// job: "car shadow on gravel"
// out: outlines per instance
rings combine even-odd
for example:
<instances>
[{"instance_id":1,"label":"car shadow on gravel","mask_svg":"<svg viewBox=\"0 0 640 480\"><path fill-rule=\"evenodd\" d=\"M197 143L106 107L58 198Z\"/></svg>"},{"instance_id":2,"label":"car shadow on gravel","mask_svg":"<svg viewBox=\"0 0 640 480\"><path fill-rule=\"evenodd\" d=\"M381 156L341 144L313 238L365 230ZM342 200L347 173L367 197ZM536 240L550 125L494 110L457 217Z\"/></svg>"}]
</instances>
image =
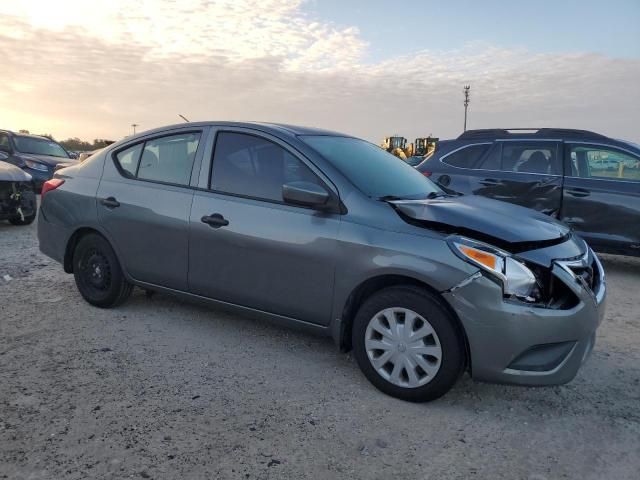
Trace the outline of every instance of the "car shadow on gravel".
<instances>
[{"instance_id":1,"label":"car shadow on gravel","mask_svg":"<svg viewBox=\"0 0 640 480\"><path fill-rule=\"evenodd\" d=\"M229 312L224 309L204 306L159 293L149 297L137 290L126 305L128 322L137 319L146 322L143 317L156 310L170 313L170 322L180 322L184 331L198 331L198 338L205 343L226 342L230 344L250 343L261 351L265 349L281 357L282 362L295 362L298 372L308 371L310 375L328 375L318 372L318 363L340 375L334 381L329 376L319 379L319 385L331 381L336 389L354 390L358 398L377 396L380 402L401 402L379 392L363 377L350 353L340 353L330 339L244 315ZM607 418L640 421L640 415L633 407L640 401L638 380L640 376L640 368L620 370L619 359L616 355L601 351L597 348L573 381L565 385L546 387L510 386L477 382L465 373L448 394L423 408L434 406L459 409L475 414L490 410L504 410L505 402L510 402L503 415L540 415L550 418L561 418L565 415L601 415ZM614 394L617 402L606 401Z\"/></svg>"}]
</instances>

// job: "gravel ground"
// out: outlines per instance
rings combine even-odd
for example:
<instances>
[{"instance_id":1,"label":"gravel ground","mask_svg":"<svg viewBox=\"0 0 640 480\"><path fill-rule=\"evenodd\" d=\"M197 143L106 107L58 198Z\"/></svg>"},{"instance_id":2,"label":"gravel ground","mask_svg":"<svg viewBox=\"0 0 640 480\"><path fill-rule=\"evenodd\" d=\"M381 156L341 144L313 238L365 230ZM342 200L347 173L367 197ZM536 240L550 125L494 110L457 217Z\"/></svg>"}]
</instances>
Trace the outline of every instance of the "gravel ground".
<instances>
[{"instance_id":1,"label":"gravel ground","mask_svg":"<svg viewBox=\"0 0 640 480\"><path fill-rule=\"evenodd\" d=\"M609 283L609 307L593 356L570 385L550 388L523 388L478 383L465 376L449 394L434 403L417 405L396 400L379 393L365 380L351 356L338 353L329 340L186 303L161 294L148 298L138 289L125 305L112 311L93 308L80 298L71 276L38 251L35 226L16 227L0 223L0 478L21 479L141 478L244 478L249 479L356 478L451 479L455 478L558 479L636 479L640 465L640 259L603 256Z\"/></svg>"}]
</instances>

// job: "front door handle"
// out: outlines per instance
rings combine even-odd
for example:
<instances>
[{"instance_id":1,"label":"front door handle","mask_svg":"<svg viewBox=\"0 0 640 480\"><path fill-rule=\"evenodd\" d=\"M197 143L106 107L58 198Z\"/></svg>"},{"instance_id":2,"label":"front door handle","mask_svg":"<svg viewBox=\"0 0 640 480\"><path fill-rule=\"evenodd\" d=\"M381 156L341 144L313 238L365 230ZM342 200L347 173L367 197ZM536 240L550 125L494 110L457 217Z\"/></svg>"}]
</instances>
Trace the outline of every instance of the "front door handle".
<instances>
[{"instance_id":1,"label":"front door handle","mask_svg":"<svg viewBox=\"0 0 640 480\"><path fill-rule=\"evenodd\" d=\"M590 193L588 190L581 188L568 188L570 189L565 189L566 193L575 197L586 197L590 195Z\"/></svg>"},{"instance_id":2,"label":"front door handle","mask_svg":"<svg viewBox=\"0 0 640 480\"><path fill-rule=\"evenodd\" d=\"M110 209L112 209L116 208L120 206L120 204L114 197L110 196L110 197L105 198L100 201L101 204Z\"/></svg>"},{"instance_id":3,"label":"front door handle","mask_svg":"<svg viewBox=\"0 0 640 480\"><path fill-rule=\"evenodd\" d=\"M204 216L201 219L202 222L207 224L213 228L218 228L229 225L229 221L224 218L221 214L215 212L215 214Z\"/></svg>"}]
</instances>

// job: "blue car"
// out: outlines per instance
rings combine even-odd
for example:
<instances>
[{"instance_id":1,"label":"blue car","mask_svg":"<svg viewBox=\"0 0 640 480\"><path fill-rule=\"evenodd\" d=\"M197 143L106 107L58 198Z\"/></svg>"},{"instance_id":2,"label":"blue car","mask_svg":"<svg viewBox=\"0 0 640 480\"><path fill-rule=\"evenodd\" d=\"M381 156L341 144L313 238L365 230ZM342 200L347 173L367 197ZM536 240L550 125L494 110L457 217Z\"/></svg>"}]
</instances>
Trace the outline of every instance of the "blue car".
<instances>
[{"instance_id":1,"label":"blue car","mask_svg":"<svg viewBox=\"0 0 640 480\"><path fill-rule=\"evenodd\" d=\"M0 160L16 165L31 176L38 192L40 191L44 182L52 178L57 165L63 163L72 165L76 162L60 144L47 137L12 132L7 130L0 130Z\"/></svg>"}]
</instances>

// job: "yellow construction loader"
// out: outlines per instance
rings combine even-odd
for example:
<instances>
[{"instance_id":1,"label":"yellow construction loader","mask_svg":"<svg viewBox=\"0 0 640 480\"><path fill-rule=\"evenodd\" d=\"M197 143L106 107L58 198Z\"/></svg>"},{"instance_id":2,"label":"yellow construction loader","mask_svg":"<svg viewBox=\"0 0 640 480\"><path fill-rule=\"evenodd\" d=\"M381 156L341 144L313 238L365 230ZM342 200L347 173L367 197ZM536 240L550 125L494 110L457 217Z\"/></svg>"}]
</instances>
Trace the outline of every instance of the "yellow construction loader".
<instances>
[{"instance_id":1,"label":"yellow construction loader","mask_svg":"<svg viewBox=\"0 0 640 480\"><path fill-rule=\"evenodd\" d=\"M414 148L413 155L418 156L425 156L433 152L439 139L430 135L427 137L416 138L414 144Z\"/></svg>"},{"instance_id":2,"label":"yellow construction loader","mask_svg":"<svg viewBox=\"0 0 640 480\"><path fill-rule=\"evenodd\" d=\"M381 145L382 148L403 160L405 160L413 155L413 144L410 143L407 147L407 138L395 135L394 136L386 137Z\"/></svg>"}]
</instances>

